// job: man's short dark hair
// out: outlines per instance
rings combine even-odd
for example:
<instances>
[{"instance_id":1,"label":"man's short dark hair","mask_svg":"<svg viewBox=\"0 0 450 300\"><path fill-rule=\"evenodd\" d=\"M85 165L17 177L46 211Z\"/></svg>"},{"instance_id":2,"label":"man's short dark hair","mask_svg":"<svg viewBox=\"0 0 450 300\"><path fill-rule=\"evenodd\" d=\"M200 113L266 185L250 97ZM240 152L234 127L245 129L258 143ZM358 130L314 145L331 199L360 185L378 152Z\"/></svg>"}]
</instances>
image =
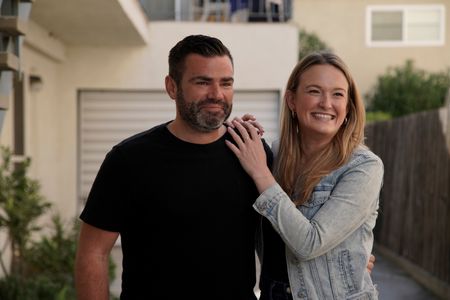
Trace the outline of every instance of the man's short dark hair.
<instances>
[{"instance_id":1,"label":"man's short dark hair","mask_svg":"<svg viewBox=\"0 0 450 300\"><path fill-rule=\"evenodd\" d=\"M169 52L169 74L176 83L179 84L185 67L185 59L190 54L197 54L205 57L224 56L228 56L233 64L233 59L229 50L219 39L213 37L202 35L190 35L177 43Z\"/></svg>"}]
</instances>

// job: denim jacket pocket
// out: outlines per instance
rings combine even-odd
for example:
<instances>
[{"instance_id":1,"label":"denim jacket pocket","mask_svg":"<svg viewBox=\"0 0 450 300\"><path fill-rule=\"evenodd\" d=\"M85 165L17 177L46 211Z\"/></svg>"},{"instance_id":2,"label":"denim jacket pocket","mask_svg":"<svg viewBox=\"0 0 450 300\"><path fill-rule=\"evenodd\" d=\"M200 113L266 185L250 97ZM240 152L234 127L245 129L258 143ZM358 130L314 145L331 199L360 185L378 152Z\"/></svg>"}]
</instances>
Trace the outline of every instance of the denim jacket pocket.
<instances>
[{"instance_id":1,"label":"denim jacket pocket","mask_svg":"<svg viewBox=\"0 0 450 300\"><path fill-rule=\"evenodd\" d=\"M352 262L352 258L349 250L345 249L345 250L340 251L338 258L339 269L341 278L342 281L346 290L346 294L348 295L352 295L353 294L358 290L355 281L354 276L354 272Z\"/></svg>"}]
</instances>

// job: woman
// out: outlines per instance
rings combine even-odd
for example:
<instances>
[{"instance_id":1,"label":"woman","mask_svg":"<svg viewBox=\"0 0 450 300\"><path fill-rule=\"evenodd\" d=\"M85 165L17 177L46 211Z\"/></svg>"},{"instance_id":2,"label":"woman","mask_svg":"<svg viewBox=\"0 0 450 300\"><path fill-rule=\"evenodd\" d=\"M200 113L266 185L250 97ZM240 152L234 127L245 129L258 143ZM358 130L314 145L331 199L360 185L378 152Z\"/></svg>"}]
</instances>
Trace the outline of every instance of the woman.
<instances>
[{"instance_id":1,"label":"woman","mask_svg":"<svg viewBox=\"0 0 450 300\"><path fill-rule=\"evenodd\" d=\"M377 216L378 200L383 178L383 165L381 160L364 145L364 130L365 116L364 105L351 75L342 60L334 54L322 52L309 55L299 62L292 72L287 84L281 120L282 127L279 145L274 145L273 149L277 156L274 166L273 175L266 165L265 153L256 128L248 122L233 121L234 128L227 128L237 144L227 141L227 145L236 155L244 168L254 181L260 193L253 207L264 217L263 232L264 241L260 284L261 300L298 299L377 299L378 294L372 282L367 267L373 244L373 229Z\"/></svg>"}]
</instances>

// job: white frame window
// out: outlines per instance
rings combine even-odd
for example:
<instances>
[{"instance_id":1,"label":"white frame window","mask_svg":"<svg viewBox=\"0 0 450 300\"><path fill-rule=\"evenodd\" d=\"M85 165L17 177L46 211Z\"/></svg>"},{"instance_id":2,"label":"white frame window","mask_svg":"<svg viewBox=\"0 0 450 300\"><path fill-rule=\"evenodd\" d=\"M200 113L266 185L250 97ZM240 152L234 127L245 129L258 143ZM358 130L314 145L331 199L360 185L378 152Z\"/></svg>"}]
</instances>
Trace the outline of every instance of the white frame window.
<instances>
[{"instance_id":1,"label":"white frame window","mask_svg":"<svg viewBox=\"0 0 450 300\"><path fill-rule=\"evenodd\" d=\"M444 5L434 4L436 5L378 5L368 6L366 10L366 45L370 47L391 47L414 46L443 46L445 42L445 9ZM379 24L378 28L375 28L377 20L377 14L382 14L385 13ZM377 36L377 30L379 35L385 35L387 39L383 39Z\"/></svg>"}]
</instances>

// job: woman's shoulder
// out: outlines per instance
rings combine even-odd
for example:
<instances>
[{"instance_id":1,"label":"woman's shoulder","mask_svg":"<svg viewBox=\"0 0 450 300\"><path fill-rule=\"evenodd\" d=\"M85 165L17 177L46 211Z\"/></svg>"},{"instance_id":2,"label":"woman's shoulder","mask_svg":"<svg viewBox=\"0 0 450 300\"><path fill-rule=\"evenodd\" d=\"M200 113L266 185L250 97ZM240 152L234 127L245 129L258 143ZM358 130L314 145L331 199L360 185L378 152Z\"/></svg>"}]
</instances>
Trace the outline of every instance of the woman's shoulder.
<instances>
[{"instance_id":1,"label":"woman's shoulder","mask_svg":"<svg viewBox=\"0 0 450 300\"><path fill-rule=\"evenodd\" d=\"M381 165L382 167L383 163L380 157L368 148L368 147L364 145L360 145L356 148L355 148L350 159L349 164L355 164L362 163L370 161L380 165Z\"/></svg>"},{"instance_id":2,"label":"woman's shoulder","mask_svg":"<svg viewBox=\"0 0 450 300\"><path fill-rule=\"evenodd\" d=\"M375 176L381 176L384 172L384 166L382 160L373 152L367 147L363 145L361 145L354 149L350 158L349 161L334 171L330 173L328 177L332 180L339 180L343 175L358 169L366 171Z\"/></svg>"}]
</instances>

